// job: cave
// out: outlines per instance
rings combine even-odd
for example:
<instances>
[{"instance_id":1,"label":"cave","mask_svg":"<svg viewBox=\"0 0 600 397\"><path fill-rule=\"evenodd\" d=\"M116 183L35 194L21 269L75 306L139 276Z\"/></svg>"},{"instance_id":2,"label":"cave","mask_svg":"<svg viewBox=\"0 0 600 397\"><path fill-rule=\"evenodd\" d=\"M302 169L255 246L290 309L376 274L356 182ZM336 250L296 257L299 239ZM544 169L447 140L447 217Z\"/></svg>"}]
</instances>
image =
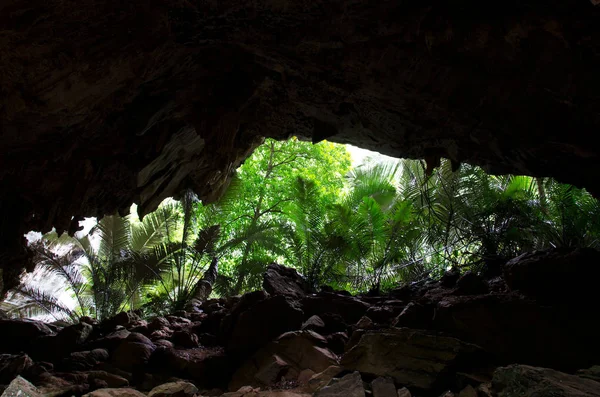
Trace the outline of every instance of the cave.
<instances>
[{"instance_id":1,"label":"cave","mask_svg":"<svg viewBox=\"0 0 600 397\"><path fill-rule=\"evenodd\" d=\"M31 267L24 234L31 230L75 233L82 218L126 213L135 202L142 216L154 210L162 200L190 188L205 202L215 201L227 187L230 175L266 137L284 139L293 135L314 142L325 140L347 143L395 157L425 159L429 167L437 165L441 159L482 166L489 173L552 177L599 195L600 150L594 143L600 127L600 10L597 0L538 0L489 3L465 0L450 3L437 0L411 1L191 0L133 0L121 3L99 0L8 0L0 4L0 190L1 292L15 286L22 269Z\"/></svg>"}]
</instances>

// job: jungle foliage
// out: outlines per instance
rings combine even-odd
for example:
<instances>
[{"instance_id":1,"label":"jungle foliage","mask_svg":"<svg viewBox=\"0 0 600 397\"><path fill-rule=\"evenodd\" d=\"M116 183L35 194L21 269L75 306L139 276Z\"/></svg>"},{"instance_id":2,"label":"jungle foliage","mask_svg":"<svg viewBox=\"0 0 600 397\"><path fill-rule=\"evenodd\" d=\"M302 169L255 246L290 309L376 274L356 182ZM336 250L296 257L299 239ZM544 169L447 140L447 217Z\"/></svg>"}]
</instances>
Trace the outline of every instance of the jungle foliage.
<instances>
[{"instance_id":1,"label":"jungle foliage","mask_svg":"<svg viewBox=\"0 0 600 397\"><path fill-rule=\"evenodd\" d=\"M134 216L103 218L87 235L76 238L49 234L30 248L35 252L38 272L52 274L63 280L65 292L73 297L76 306L72 310L54 294L25 281L5 302L3 306L14 314L29 315L45 312L71 320L86 314L101 319L126 309L140 309L149 314L158 314L186 308L194 299L204 300L210 293L221 296L233 295L260 288L263 273L269 263L276 262L297 268L315 289L324 284L356 292L388 289L400 284L439 276L450 267L495 275L505 261L526 251L551 247L600 247L600 203L584 190L549 179L520 176L490 176L477 167L464 164L456 170L449 161L445 161L429 175L423 161L402 160L379 163L371 160L353 169L345 147L327 142L314 145L293 139L283 142L268 140L237 171L227 192L218 203L204 206L190 191L180 201L168 200L141 221Z\"/></svg>"}]
</instances>

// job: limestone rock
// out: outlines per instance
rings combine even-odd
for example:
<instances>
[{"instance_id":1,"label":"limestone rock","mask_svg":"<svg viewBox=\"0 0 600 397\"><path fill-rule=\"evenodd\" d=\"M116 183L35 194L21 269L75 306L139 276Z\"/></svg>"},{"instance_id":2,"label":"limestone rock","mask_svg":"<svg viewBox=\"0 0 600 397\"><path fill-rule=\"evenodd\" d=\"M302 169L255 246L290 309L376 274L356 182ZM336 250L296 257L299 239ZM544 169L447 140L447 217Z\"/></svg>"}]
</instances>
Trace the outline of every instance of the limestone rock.
<instances>
[{"instance_id":1,"label":"limestone rock","mask_svg":"<svg viewBox=\"0 0 600 397\"><path fill-rule=\"evenodd\" d=\"M391 376L397 383L424 389L430 389L438 381L440 376L444 373L459 360L479 351L477 347L454 338L429 334L423 331L402 328L377 331L367 331L355 346L343 356L341 364L345 369L354 370L378 376Z\"/></svg>"},{"instance_id":2,"label":"limestone rock","mask_svg":"<svg viewBox=\"0 0 600 397\"><path fill-rule=\"evenodd\" d=\"M198 392L198 388L193 384L188 382L182 381L177 382L172 382L157 386L148 393L148 397L195 397Z\"/></svg>"},{"instance_id":3,"label":"limestone rock","mask_svg":"<svg viewBox=\"0 0 600 397\"><path fill-rule=\"evenodd\" d=\"M512 365L499 368L495 371L492 383L493 390L498 397L511 397L515 396L524 397L539 397L543 396L564 397L596 397L600 396L600 382L564 373L550 369L534 367L523 365Z\"/></svg>"},{"instance_id":4,"label":"limestone rock","mask_svg":"<svg viewBox=\"0 0 600 397\"><path fill-rule=\"evenodd\" d=\"M352 373L344 376L337 382L323 388L317 391L314 396L317 397L365 397L365 392L360 373L356 371Z\"/></svg>"}]
</instances>

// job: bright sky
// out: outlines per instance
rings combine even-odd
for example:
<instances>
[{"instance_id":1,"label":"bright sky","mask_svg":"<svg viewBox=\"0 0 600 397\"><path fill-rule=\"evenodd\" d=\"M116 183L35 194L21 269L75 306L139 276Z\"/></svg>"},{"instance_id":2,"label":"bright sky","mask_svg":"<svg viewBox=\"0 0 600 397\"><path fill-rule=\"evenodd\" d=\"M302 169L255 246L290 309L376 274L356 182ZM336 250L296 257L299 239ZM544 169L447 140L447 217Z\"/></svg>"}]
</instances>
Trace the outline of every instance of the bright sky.
<instances>
[{"instance_id":1,"label":"bright sky","mask_svg":"<svg viewBox=\"0 0 600 397\"><path fill-rule=\"evenodd\" d=\"M352 166L355 167L361 164L367 157L371 157L381 162L393 160L394 161L398 159L381 154L377 152L371 151L354 146L350 145L346 145L346 150L350 153L352 160Z\"/></svg>"}]
</instances>

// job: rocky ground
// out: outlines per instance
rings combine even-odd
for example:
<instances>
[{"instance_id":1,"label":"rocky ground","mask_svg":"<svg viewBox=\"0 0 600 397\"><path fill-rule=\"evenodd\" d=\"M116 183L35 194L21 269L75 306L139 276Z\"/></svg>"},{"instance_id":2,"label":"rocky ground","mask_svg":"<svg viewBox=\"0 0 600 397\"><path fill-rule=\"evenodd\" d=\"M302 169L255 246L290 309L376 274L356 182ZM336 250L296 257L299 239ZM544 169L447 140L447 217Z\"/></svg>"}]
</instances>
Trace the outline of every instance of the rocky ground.
<instances>
[{"instance_id":1,"label":"rocky ground","mask_svg":"<svg viewBox=\"0 0 600 397\"><path fill-rule=\"evenodd\" d=\"M524 255L507 263L498 278L484 279L474 273L447 272L441 280L403 286L384 295L356 296L326 288L311 295L296 271L272 264L264 276L264 289L237 297L198 302L191 311L144 321L132 313L123 313L99 324L86 317L80 323L63 328L30 320L0 320L0 384L6 385L3 396L115 396L338 397L379 397L600 396L600 362L600 326L597 315L600 252L585 249L569 251L551 250Z\"/></svg>"}]
</instances>

